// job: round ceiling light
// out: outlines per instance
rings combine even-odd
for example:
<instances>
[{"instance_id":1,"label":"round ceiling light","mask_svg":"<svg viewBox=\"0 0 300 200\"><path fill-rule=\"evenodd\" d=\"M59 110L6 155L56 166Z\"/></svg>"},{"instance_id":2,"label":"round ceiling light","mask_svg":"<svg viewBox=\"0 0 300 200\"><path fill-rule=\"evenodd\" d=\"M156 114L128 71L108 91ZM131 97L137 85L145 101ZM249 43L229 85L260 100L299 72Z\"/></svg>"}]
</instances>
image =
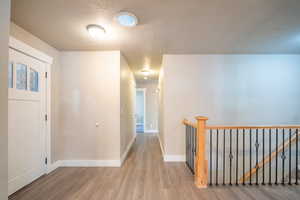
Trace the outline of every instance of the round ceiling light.
<instances>
[{"instance_id":1,"label":"round ceiling light","mask_svg":"<svg viewBox=\"0 0 300 200\"><path fill-rule=\"evenodd\" d=\"M94 24L91 24L87 26L87 30L90 35L94 38L99 39L103 38L106 32L105 30L102 26Z\"/></svg>"},{"instance_id":2,"label":"round ceiling light","mask_svg":"<svg viewBox=\"0 0 300 200\"><path fill-rule=\"evenodd\" d=\"M117 14L115 18L118 23L123 26L128 27L133 27L137 25L138 24L138 20L136 16L134 14L127 12L121 12Z\"/></svg>"},{"instance_id":3,"label":"round ceiling light","mask_svg":"<svg viewBox=\"0 0 300 200\"><path fill-rule=\"evenodd\" d=\"M141 73L145 76L148 76L153 72L149 69L144 69L140 71L142 72Z\"/></svg>"}]
</instances>

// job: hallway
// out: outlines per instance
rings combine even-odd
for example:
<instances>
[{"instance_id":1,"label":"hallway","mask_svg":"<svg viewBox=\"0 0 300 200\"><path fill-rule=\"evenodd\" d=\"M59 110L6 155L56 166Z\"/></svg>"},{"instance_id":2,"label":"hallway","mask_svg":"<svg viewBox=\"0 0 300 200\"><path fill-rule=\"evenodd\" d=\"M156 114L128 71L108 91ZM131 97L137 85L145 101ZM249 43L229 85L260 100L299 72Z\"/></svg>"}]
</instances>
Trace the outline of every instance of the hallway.
<instances>
[{"instance_id":1,"label":"hallway","mask_svg":"<svg viewBox=\"0 0 300 200\"><path fill-rule=\"evenodd\" d=\"M52 173L39 179L33 183L12 195L9 199L14 200L66 200L64 199L73 200L109 200L135 200L139 199L156 200L160 199L173 200L188 200L205 199L209 200L220 199L226 199L230 200L239 199L248 200L260 199L264 200L271 199L298 199L300 194L300 190L299 186L266 186L258 188L254 186L250 187L234 187L213 187L208 189L202 190L197 189L194 185L192 175L186 167L184 163L164 163L162 157L158 139L154 134L138 134L137 139L127 159L121 168L59 168Z\"/></svg>"}]
</instances>

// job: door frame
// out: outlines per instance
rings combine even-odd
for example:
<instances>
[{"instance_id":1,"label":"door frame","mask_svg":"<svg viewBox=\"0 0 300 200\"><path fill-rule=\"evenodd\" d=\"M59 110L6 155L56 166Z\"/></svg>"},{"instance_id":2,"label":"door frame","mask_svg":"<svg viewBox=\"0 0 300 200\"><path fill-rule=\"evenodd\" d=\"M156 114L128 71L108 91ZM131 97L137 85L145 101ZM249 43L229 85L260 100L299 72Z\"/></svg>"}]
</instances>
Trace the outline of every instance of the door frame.
<instances>
[{"instance_id":1,"label":"door frame","mask_svg":"<svg viewBox=\"0 0 300 200\"><path fill-rule=\"evenodd\" d=\"M138 91L142 91L143 92L144 102L144 118L143 123L144 127L144 131L145 133L146 125L146 95L147 89L145 88L136 88L136 93Z\"/></svg>"},{"instance_id":2,"label":"door frame","mask_svg":"<svg viewBox=\"0 0 300 200\"><path fill-rule=\"evenodd\" d=\"M50 173L52 170L51 163L52 159L51 154L51 124L52 126L51 117L51 66L53 63L53 58L42 52L38 50L11 36L10 35L9 42L9 48L22 53L26 55L36 59L44 63L46 67L45 71L47 74L47 78L45 79L46 83L45 82L46 100L46 112L45 114L47 115L46 128L45 127L46 133L45 132L46 137L46 147L45 152L47 160L46 168L46 172L44 173Z\"/></svg>"}]
</instances>

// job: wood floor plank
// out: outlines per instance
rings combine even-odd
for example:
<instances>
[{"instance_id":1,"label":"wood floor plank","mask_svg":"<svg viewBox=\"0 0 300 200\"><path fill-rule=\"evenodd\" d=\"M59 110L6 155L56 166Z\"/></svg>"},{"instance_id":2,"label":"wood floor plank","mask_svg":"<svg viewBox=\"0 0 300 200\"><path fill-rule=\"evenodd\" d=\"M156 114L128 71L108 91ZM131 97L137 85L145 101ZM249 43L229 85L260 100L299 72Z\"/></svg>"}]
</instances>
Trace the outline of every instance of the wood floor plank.
<instances>
[{"instance_id":1,"label":"wood floor plank","mask_svg":"<svg viewBox=\"0 0 300 200\"><path fill-rule=\"evenodd\" d=\"M210 187L207 189L197 189L194 184L193 176L183 162L179 163L164 163L158 140L156 136L152 134L139 134L125 162L121 168L113 167L83 168L59 168L50 174L42 177L9 197L10 200L110 200L224 200L257 200L270 200L285 199L290 200L299 199L300 190L300 186L228 186Z\"/></svg>"}]
</instances>

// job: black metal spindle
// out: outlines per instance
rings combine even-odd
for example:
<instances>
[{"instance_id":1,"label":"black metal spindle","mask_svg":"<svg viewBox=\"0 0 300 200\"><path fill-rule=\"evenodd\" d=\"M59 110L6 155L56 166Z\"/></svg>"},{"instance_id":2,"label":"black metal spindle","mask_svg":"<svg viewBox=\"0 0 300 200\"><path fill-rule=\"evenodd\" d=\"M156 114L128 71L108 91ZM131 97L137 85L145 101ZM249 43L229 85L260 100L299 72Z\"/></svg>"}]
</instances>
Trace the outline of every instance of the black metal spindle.
<instances>
[{"instance_id":1,"label":"black metal spindle","mask_svg":"<svg viewBox=\"0 0 300 200\"><path fill-rule=\"evenodd\" d=\"M252 129L248 130L251 131L249 133L250 141L250 145L249 143L250 148L249 163L250 166L249 167L250 171L252 168ZM250 178L249 183L251 186L252 184L252 177L250 174L249 180Z\"/></svg>"},{"instance_id":2,"label":"black metal spindle","mask_svg":"<svg viewBox=\"0 0 300 200\"><path fill-rule=\"evenodd\" d=\"M277 186L278 182L278 129L276 129L276 153L275 151L276 155L276 158L275 163L276 161L275 174L276 174L275 179L275 183Z\"/></svg>"},{"instance_id":3,"label":"black metal spindle","mask_svg":"<svg viewBox=\"0 0 300 200\"><path fill-rule=\"evenodd\" d=\"M213 170L212 165L212 128L210 131L210 185L212 185L212 170L213 172L212 168Z\"/></svg>"},{"instance_id":4,"label":"black metal spindle","mask_svg":"<svg viewBox=\"0 0 300 200\"><path fill-rule=\"evenodd\" d=\"M219 156L218 158L219 146L219 131L217 128L216 137L216 146L217 144L216 149L216 178L215 176L216 180L216 183L214 184L218 185L218 164Z\"/></svg>"},{"instance_id":5,"label":"black metal spindle","mask_svg":"<svg viewBox=\"0 0 300 200\"><path fill-rule=\"evenodd\" d=\"M225 154L226 156L225 151L226 150L225 147L226 133L226 131L224 128L223 133L223 185L225 185L225 177L226 171L225 168L226 170L225 164L226 164L225 160L226 160Z\"/></svg>"},{"instance_id":6,"label":"black metal spindle","mask_svg":"<svg viewBox=\"0 0 300 200\"><path fill-rule=\"evenodd\" d=\"M256 145L255 143L256 147L256 185L258 185L258 169L259 171L258 164L258 150L259 146L258 139L258 129L256 129Z\"/></svg>"},{"instance_id":7,"label":"black metal spindle","mask_svg":"<svg viewBox=\"0 0 300 200\"><path fill-rule=\"evenodd\" d=\"M243 129L243 185L245 185L245 129Z\"/></svg>"},{"instance_id":8,"label":"black metal spindle","mask_svg":"<svg viewBox=\"0 0 300 200\"><path fill-rule=\"evenodd\" d=\"M271 146L272 142L271 144L272 139L272 135L271 137L272 133L272 129L269 129L269 155L270 157L272 152L271 150ZM273 184L272 183L272 173L271 168L272 170L271 166L271 163L273 162L269 161L269 185Z\"/></svg>"},{"instance_id":9,"label":"black metal spindle","mask_svg":"<svg viewBox=\"0 0 300 200\"><path fill-rule=\"evenodd\" d=\"M238 185L238 159L239 153L238 155L239 149L239 140L238 142L239 135L239 131L237 128L236 133L236 185Z\"/></svg>"},{"instance_id":10,"label":"black metal spindle","mask_svg":"<svg viewBox=\"0 0 300 200\"><path fill-rule=\"evenodd\" d=\"M282 157L281 155L282 161L282 183L284 186L285 182L284 172L285 170L285 157L286 159L285 154L285 149L284 145L285 137L285 130L283 127L282 136L282 144L283 144L282 148L283 146L282 151Z\"/></svg>"},{"instance_id":11,"label":"black metal spindle","mask_svg":"<svg viewBox=\"0 0 300 200\"><path fill-rule=\"evenodd\" d=\"M291 166L292 168L291 163L291 159L292 161L291 154L291 149L292 135L292 129L289 129L289 185L293 184L291 182L291 172L292 174L291 169L292 171Z\"/></svg>"},{"instance_id":12,"label":"black metal spindle","mask_svg":"<svg viewBox=\"0 0 300 200\"><path fill-rule=\"evenodd\" d=\"M265 156L265 129L263 129L263 133L262 138L263 136L262 147L263 148L262 151L263 156L262 157L264 160ZM262 184L265 185L265 165L263 161L263 167L262 165L263 171Z\"/></svg>"},{"instance_id":13,"label":"black metal spindle","mask_svg":"<svg viewBox=\"0 0 300 200\"><path fill-rule=\"evenodd\" d=\"M230 156L229 154L230 162L230 167L229 165L230 169L230 171L229 174L230 172L229 179L230 177L229 184L230 185L232 185L232 161L233 157L232 152L232 129L230 129Z\"/></svg>"},{"instance_id":14,"label":"black metal spindle","mask_svg":"<svg viewBox=\"0 0 300 200\"><path fill-rule=\"evenodd\" d=\"M296 180L295 184L298 185L298 172L300 169L299 170L298 159L298 145L299 141L298 136L298 131L300 130L296 129Z\"/></svg>"},{"instance_id":15,"label":"black metal spindle","mask_svg":"<svg viewBox=\"0 0 300 200\"><path fill-rule=\"evenodd\" d=\"M186 126L185 129L186 129L185 134L186 132L186 163L188 166L188 126Z\"/></svg>"}]
</instances>

